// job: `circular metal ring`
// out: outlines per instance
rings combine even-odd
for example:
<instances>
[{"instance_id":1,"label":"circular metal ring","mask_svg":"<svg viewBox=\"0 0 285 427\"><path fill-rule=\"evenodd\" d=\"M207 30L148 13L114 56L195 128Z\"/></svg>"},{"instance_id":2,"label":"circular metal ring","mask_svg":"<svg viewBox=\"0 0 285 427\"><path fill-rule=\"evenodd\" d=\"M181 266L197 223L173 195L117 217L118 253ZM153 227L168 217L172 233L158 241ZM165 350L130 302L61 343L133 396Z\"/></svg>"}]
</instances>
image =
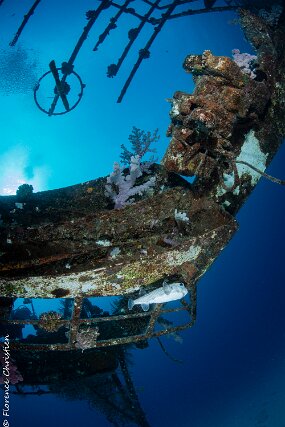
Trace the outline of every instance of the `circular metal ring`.
<instances>
[{"instance_id":1,"label":"circular metal ring","mask_svg":"<svg viewBox=\"0 0 285 427\"><path fill-rule=\"evenodd\" d=\"M41 111L50 116L53 115L62 115L67 113L74 109L77 106L81 99L83 95L83 91L85 87L85 85L82 81L80 76L74 71L73 71L67 75L72 75L72 74L76 77L79 82L80 88L80 92L78 95L78 99L72 107L71 107L67 110L60 112L54 112L50 113L50 111L43 108L40 104L37 98L37 91L38 91L40 87L40 82L48 75L53 73L50 71L48 71L42 75L36 84L33 91L34 95L34 99L37 106ZM56 67L57 71L61 71L63 69L61 68L57 68Z\"/></svg>"}]
</instances>

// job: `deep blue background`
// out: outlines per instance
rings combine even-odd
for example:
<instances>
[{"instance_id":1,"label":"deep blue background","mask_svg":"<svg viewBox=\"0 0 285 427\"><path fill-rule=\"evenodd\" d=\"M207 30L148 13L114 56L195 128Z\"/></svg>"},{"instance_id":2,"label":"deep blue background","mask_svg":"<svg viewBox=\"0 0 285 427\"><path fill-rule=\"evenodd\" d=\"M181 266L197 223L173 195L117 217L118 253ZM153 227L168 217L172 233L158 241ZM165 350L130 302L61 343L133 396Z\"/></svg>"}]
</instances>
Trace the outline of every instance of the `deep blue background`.
<instances>
[{"instance_id":1,"label":"deep blue background","mask_svg":"<svg viewBox=\"0 0 285 427\"><path fill-rule=\"evenodd\" d=\"M285 427L284 406L285 355L284 288L284 223L285 189L262 179L238 216L240 228L228 246L199 283L197 321L192 329L182 333L184 341L182 345L164 337L163 342L171 354L184 361L180 366L167 359L154 339L147 350L133 350L132 374L143 407L152 426L205 427ZM22 181L30 182L39 190L62 187L108 174L114 161L119 160L120 144L125 143L133 125L149 131L158 126L161 136L157 152L162 156L169 140L164 136L169 122L169 105L165 100L176 90L193 91L192 77L185 74L181 66L185 56L190 53L200 53L205 49L210 49L217 55L230 55L233 48L238 48L243 52L252 52L238 26L231 22L235 17L234 13L210 14L177 20L168 23L151 50L151 58L144 62L122 104L116 104L117 97L129 70L149 32L143 34L117 77L111 80L105 77L106 66L117 60L125 42L127 29L137 24L129 15L96 54L91 50L108 19L100 19L88 38L75 64L75 68L87 85L84 97L77 109L63 117L48 117L35 108L29 84L11 81L11 73L4 66L11 55L17 56L17 47L13 50L7 46L32 1L7 1L0 7L0 58L1 62L0 109L1 116L0 189L2 194L12 194ZM20 39L21 49L26 50L35 63L31 69L28 83L45 72L51 58L60 63L68 58L85 22L84 11L94 8L94 1L66 2L42 1ZM11 404L11 427L60 426L67 423L71 427L86 425L105 427L110 425L100 413L90 409L85 402L66 402L52 396L21 399L13 397ZM282 146L267 172L284 179L285 148ZM24 65L18 59L17 67L19 72Z\"/></svg>"}]
</instances>

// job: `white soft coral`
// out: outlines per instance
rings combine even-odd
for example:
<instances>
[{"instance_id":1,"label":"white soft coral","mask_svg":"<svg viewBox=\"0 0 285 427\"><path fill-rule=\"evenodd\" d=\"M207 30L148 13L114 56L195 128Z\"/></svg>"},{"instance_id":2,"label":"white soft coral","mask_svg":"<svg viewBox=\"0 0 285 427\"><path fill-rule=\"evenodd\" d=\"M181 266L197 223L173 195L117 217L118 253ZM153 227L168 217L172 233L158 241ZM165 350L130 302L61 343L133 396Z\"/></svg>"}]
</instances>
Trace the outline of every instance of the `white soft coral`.
<instances>
[{"instance_id":1,"label":"white soft coral","mask_svg":"<svg viewBox=\"0 0 285 427\"><path fill-rule=\"evenodd\" d=\"M119 209L131 203L135 200L132 197L136 195L141 195L155 185L155 177L151 177L148 181L140 185L134 185L137 179L142 176L143 172L143 168L140 162L141 158L138 154L137 156L132 156L130 163L129 174L125 176L118 162L114 162L113 172L107 178L107 183L105 187L105 192L106 196L112 199L115 204L114 208Z\"/></svg>"}]
</instances>

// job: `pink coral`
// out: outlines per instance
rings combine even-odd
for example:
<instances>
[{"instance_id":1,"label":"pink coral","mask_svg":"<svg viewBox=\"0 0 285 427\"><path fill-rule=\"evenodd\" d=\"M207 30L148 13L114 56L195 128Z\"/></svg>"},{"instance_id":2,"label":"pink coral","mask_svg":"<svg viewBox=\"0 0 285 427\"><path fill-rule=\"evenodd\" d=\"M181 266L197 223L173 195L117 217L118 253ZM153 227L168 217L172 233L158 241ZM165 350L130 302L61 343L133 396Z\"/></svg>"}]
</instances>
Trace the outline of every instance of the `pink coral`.
<instances>
[{"instance_id":1,"label":"pink coral","mask_svg":"<svg viewBox=\"0 0 285 427\"><path fill-rule=\"evenodd\" d=\"M257 56L246 53L241 53L239 49L233 49L232 52L234 61L241 69L243 73L249 75L250 78L255 79L256 75L253 68L254 62L257 58Z\"/></svg>"},{"instance_id":2,"label":"pink coral","mask_svg":"<svg viewBox=\"0 0 285 427\"><path fill-rule=\"evenodd\" d=\"M0 384L4 384L4 380L9 380L9 383L13 385L17 384L19 382L23 381L23 378L21 374L18 370L17 366L14 360L7 355L10 353L5 354L5 353L1 348L0 350L0 363L2 366L2 371L0 374Z\"/></svg>"}]
</instances>

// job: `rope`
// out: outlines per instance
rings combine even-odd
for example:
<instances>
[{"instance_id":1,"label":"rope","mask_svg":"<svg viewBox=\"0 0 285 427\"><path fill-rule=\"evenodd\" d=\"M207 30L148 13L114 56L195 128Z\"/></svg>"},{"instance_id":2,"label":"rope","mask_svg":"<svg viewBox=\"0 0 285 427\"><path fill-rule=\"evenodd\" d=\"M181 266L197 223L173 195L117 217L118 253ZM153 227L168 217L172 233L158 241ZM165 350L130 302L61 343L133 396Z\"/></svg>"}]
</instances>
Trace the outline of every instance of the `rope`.
<instances>
[{"instance_id":1,"label":"rope","mask_svg":"<svg viewBox=\"0 0 285 427\"><path fill-rule=\"evenodd\" d=\"M285 180L282 180L274 177L270 175L263 172L254 166L249 163L245 161L239 160L234 160L235 163L243 164L249 167L258 173L265 178L271 181L280 185L285 185Z\"/></svg>"},{"instance_id":2,"label":"rope","mask_svg":"<svg viewBox=\"0 0 285 427\"><path fill-rule=\"evenodd\" d=\"M175 358L167 352L167 351L161 341L159 337L156 337L160 346L162 350L165 354L168 357L173 361L176 363L181 363L179 364L183 363L183 361Z\"/></svg>"}]
</instances>

